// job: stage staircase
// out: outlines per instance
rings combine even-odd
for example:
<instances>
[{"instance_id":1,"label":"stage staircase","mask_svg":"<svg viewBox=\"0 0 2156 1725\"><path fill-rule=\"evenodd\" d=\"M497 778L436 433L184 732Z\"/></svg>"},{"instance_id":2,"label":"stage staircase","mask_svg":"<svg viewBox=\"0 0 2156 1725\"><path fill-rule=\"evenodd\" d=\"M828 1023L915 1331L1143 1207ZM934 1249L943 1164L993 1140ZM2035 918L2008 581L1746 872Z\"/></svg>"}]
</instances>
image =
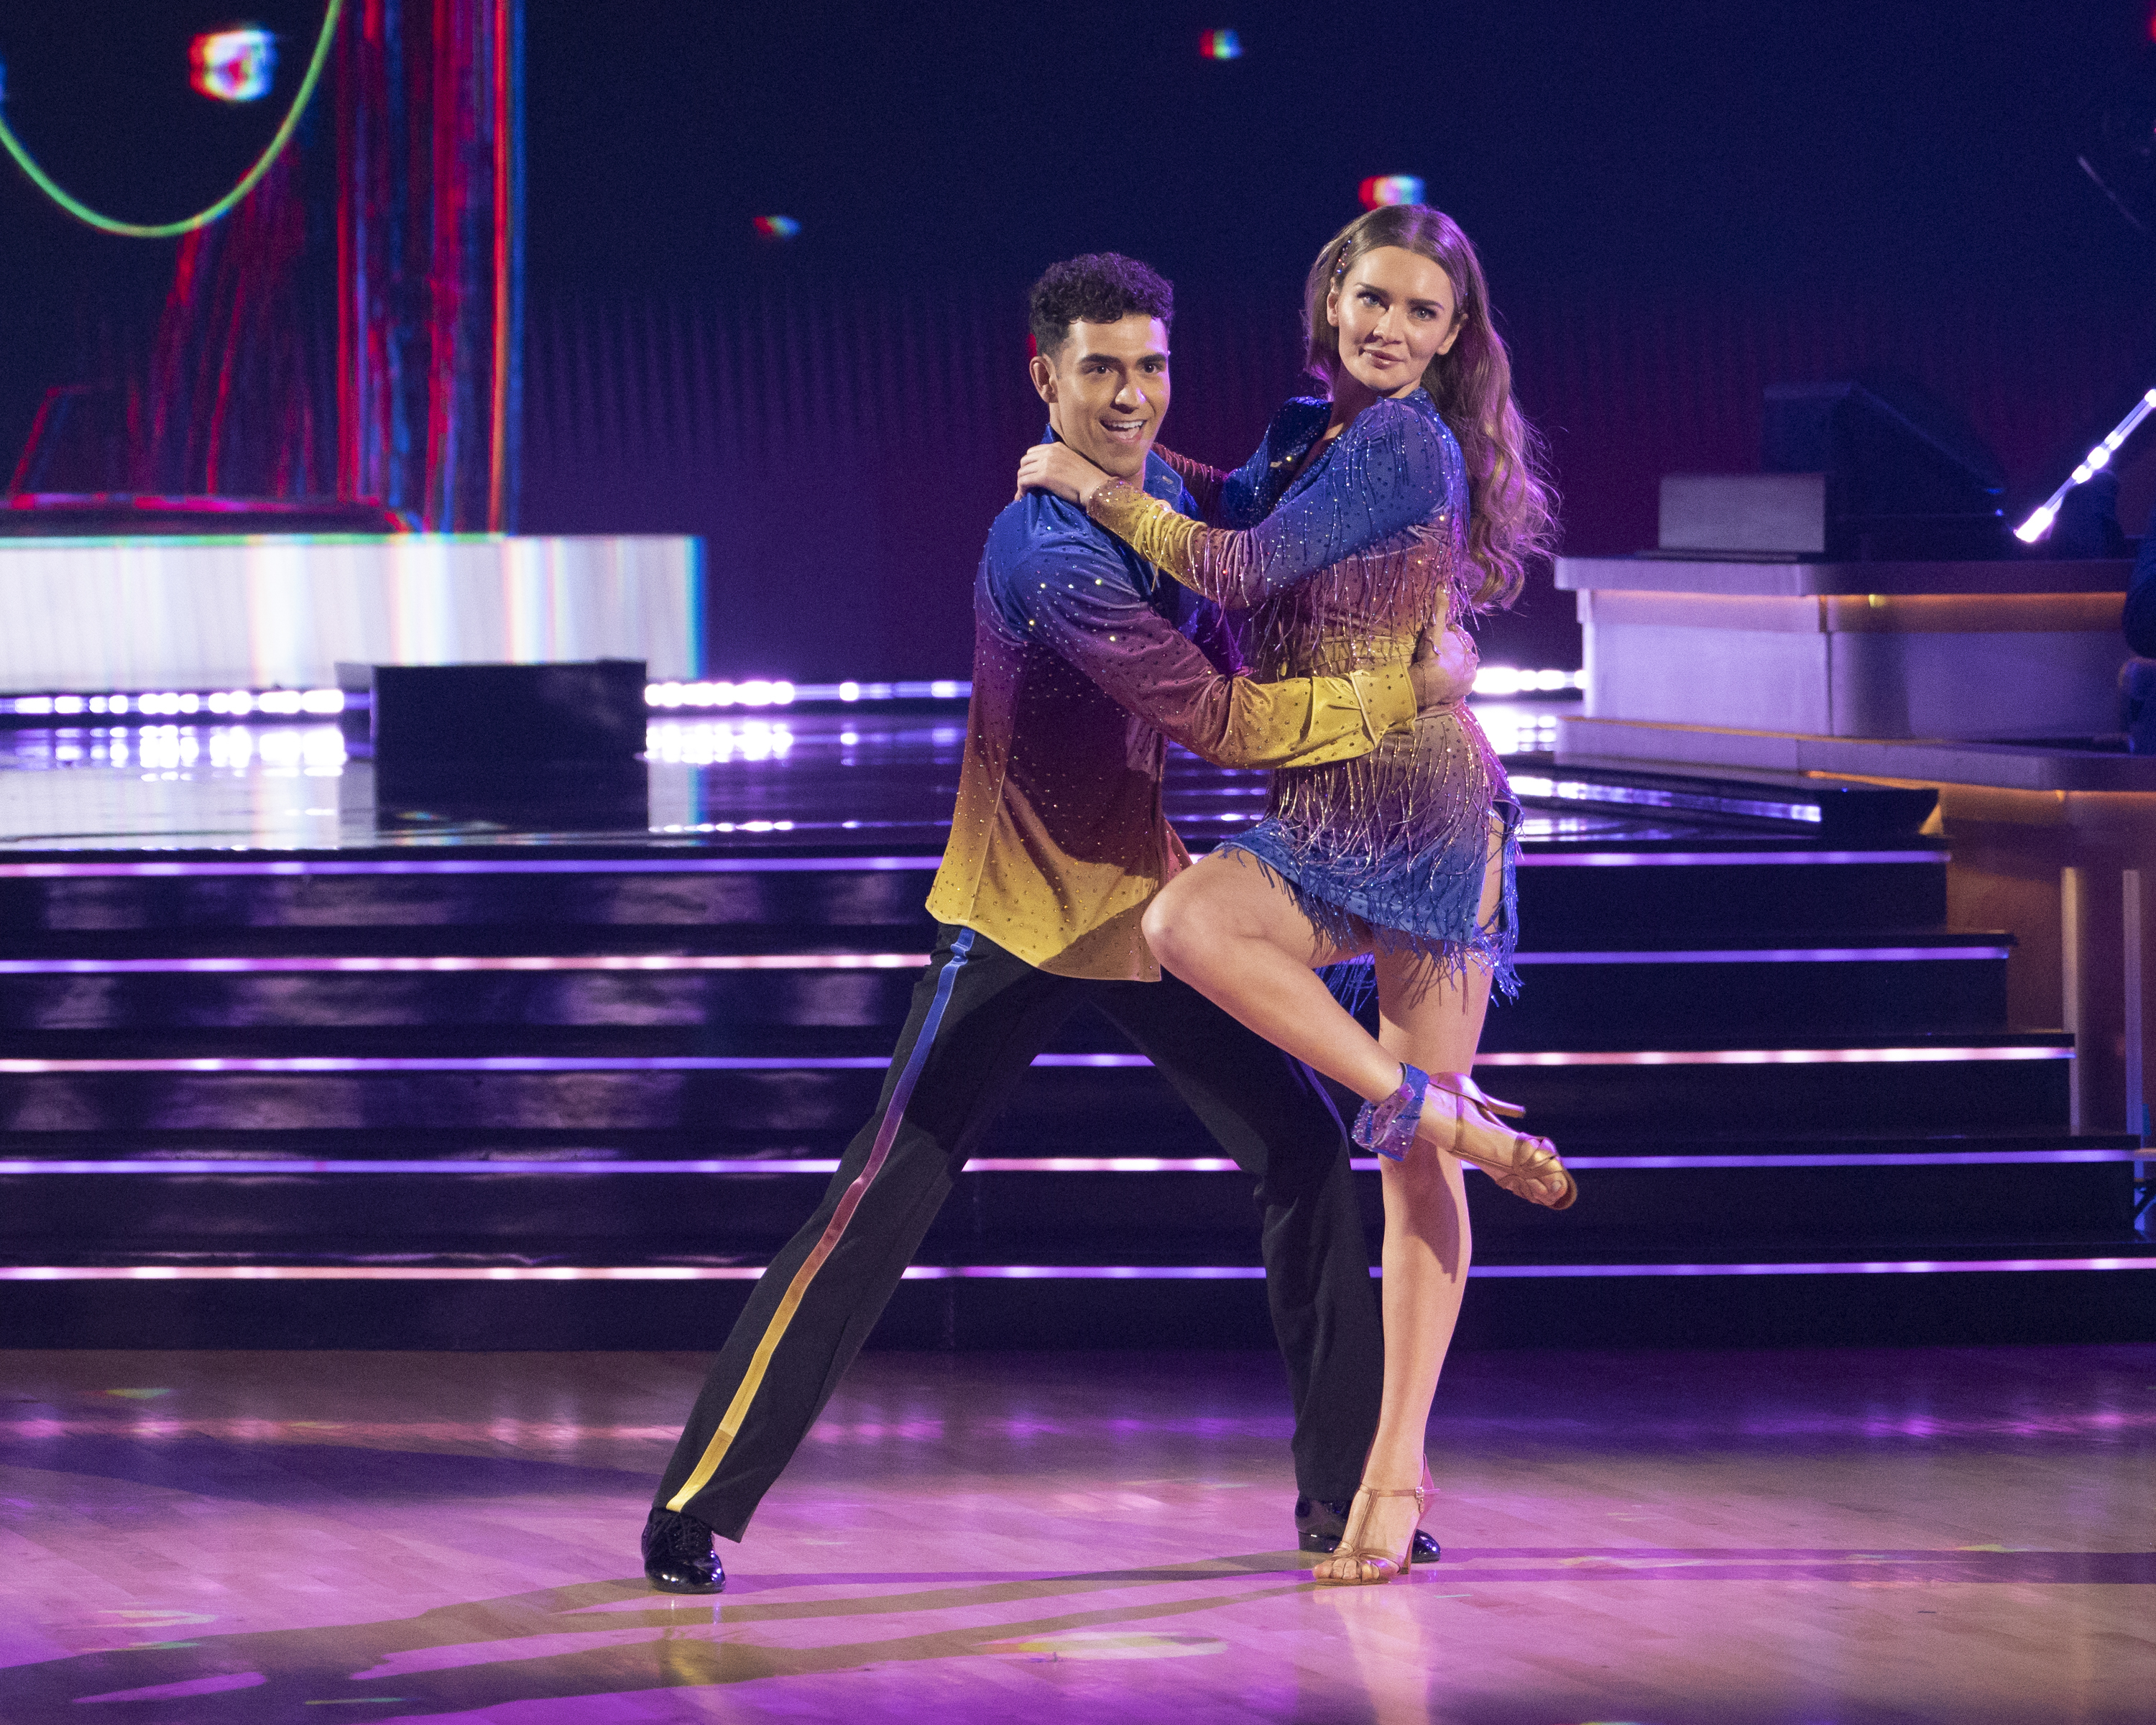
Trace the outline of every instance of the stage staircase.
<instances>
[{"instance_id":1,"label":"stage staircase","mask_svg":"<svg viewBox=\"0 0 2156 1725\"><path fill-rule=\"evenodd\" d=\"M712 1347L770 1253L809 1212L843 1145L868 1113L932 931L921 909L935 847L804 846L766 833L690 843L485 844L308 854L13 852L0 861L0 1335L30 1346ZM2138 1141L2068 1133L2069 1038L2006 1029L2006 938L1945 928L1946 856L1898 804L1789 800L1729 788L1676 805L1618 773L1566 785L1521 771L1536 816L1521 873L1522 998L1491 1013L1478 1076L1564 1149L1583 1189L1572 1212L1542 1212L1471 1173L1476 1271L1463 1332L1469 1344L2115 1340L2156 1337L2156 1274L2134 1219ZM913 1346L1253 1345L1267 1334L1249 1186L1104 1021L1073 1019L953 1194L878 1336ZM1360 1175L1375 1240L1377 1175Z\"/></svg>"}]
</instances>

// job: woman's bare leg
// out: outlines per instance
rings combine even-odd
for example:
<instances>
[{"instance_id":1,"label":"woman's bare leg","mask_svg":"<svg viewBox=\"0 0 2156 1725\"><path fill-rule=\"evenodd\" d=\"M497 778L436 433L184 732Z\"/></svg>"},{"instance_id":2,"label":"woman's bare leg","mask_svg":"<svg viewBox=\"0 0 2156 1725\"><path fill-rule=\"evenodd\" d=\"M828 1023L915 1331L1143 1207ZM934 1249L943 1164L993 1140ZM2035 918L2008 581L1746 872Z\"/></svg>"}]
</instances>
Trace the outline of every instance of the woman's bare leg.
<instances>
[{"instance_id":1,"label":"woman's bare leg","mask_svg":"<svg viewBox=\"0 0 2156 1725\"><path fill-rule=\"evenodd\" d=\"M1370 1101L1389 1096L1401 1082L1400 1063L1336 1001L1314 968L1369 949L1336 949L1317 932L1286 888L1245 853L1230 849L1209 855L1171 880L1147 908L1142 925L1146 940L1161 964L1265 1038Z\"/></svg>"},{"instance_id":2,"label":"woman's bare leg","mask_svg":"<svg viewBox=\"0 0 2156 1725\"><path fill-rule=\"evenodd\" d=\"M1399 1163L1380 1161L1385 1209L1382 1296L1385 1352L1379 1424L1364 1471L1364 1483L1381 1488L1409 1488L1422 1478L1428 1416L1460 1309L1472 1252L1462 1163L1418 1145ZM1419 954L1378 952L1376 960L1380 1007L1380 1043L1394 1056L1432 1071L1469 1071L1486 1017L1491 979L1487 968L1472 962L1448 975ZM1359 1536L1365 1548L1396 1554L1406 1548L1416 1512L1411 1497L1373 1500ZM1502 881L1501 839L1493 839L1477 921L1486 926L1495 913ZM1359 1566L1344 1557L1321 1564L1312 1572L1320 1579L1353 1579Z\"/></svg>"},{"instance_id":3,"label":"woman's bare leg","mask_svg":"<svg viewBox=\"0 0 2156 1725\"><path fill-rule=\"evenodd\" d=\"M1241 853L1231 850L1211 855L1169 885L1148 909L1144 932L1161 963L1269 1040L1373 1102L1398 1088L1403 1061L1436 1072L1471 1070L1486 1011L1491 976L1474 961L1448 974L1419 954L1377 952L1380 1030L1374 1040L1333 998L1312 968L1345 955L1320 937L1286 890ZM1420 1481L1428 1414L1460 1308L1472 1250L1461 1162L1419 1147L1399 1163L1380 1161L1386 1220L1382 1258L1385 1357L1379 1424L1363 1476L1374 1487L1408 1487ZM1375 1501L1359 1537L1373 1550L1404 1550L1415 1515L1411 1497ZM1496 914L1502 883L1502 838L1493 831L1477 920L1486 927ZM1317 1567L1320 1578L1353 1579L1354 1562L1340 1558Z\"/></svg>"}]
</instances>

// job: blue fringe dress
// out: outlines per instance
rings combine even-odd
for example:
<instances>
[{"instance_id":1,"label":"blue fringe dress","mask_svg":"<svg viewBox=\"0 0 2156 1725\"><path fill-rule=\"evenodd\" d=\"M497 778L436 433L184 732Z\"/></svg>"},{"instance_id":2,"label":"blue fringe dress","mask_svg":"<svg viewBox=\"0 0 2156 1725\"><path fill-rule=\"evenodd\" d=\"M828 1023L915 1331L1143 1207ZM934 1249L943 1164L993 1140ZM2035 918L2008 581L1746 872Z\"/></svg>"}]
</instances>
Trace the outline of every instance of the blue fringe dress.
<instances>
[{"instance_id":1,"label":"blue fringe dress","mask_svg":"<svg viewBox=\"0 0 2156 1725\"><path fill-rule=\"evenodd\" d=\"M1231 475L1160 451L1185 477L1204 519L1196 522L1120 482L1102 488L1090 506L1092 516L1175 578L1229 611L1250 675L1270 681L1407 663L1424 624L1452 624L1471 617L1480 572L1464 554L1468 490L1459 445L1425 392L1374 403L1290 479L1293 466L1324 430L1331 409L1324 400L1292 399L1276 416L1258 452ZM1388 733L1373 752L1338 763L1276 771L1263 819L1222 846L1247 852L1287 886L1315 927L1337 945L1416 950L1455 972L1475 957L1507 996L1515 992L1517 832L1521 814L1496 756L1463 698ZM1486 924L1478 916L1492 837L1502 848L1502 899Z\"/></svg>"}]
</instances>

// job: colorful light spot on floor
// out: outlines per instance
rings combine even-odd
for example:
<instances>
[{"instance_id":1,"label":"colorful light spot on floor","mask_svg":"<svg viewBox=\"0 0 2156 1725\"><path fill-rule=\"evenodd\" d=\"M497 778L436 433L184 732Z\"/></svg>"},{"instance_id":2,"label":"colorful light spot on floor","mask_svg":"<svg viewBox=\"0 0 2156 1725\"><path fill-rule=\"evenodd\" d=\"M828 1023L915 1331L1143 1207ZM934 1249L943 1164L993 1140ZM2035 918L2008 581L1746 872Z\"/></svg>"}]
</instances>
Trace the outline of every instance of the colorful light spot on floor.
<instances>
[{"instance_id":1,"label":"colorful light spot on floor","mask_svg":"<svg viewBox=\"0 0 2156 1725\"><path fill-rule=\"evenodd\" d=\"M266 1675L258 1672L218 1674L171 1683L76 1697L76 1704L179 1699L257 1686L267 1682Z\"/></svg>"},{"instance_id":2,"label":"colorful light spot on floor","mask_svg":"<svg viewBox=\"0 0 2156 1725\"><path fill-rule=\"evenodd\" d=\"M172 1394L169 1388L116 1388L105 1390L103 1394L112 1397L128 1399L146 1400Z\"/></svg>"},{"instance_id":3,"label":"colorful light spot on floor","mask_svg":"<svg viewBox=\"0 0 2156 1725\"><path fill-rule=\"evenodd\" d=\"M1204 58L1224 61L1240 58L1243 51L1238 32L1233 29L1215 29L1201 32L1200 53Z\"/></svg>"},{"instance_id":4,"label":"colorful light spot on floor","mask_svg":"<svg viewBox=\"0 0 2156 1725\"><path fill-rule=\"evenodd\" d=\"M798 235L801 228L801 223L796 218L784 215L762 215L753 218L752 225L759 236L767 239L787 241Z\"/></svg>"},{"instance_id":5,"label":"colorful light spot on floor","mask_svg":"<svg viewBox=\"0 0 2156 1725\"><path fill-rule=\"evenodd\" d=\"M1070 1660L1102 1661L1193 1656L1226 1651L1226 1642L1203 1635L1162 1635L1136 1631L1097 1630L989 1644L981 1650L984 1652Z\"/></svg>"}]
</instances>

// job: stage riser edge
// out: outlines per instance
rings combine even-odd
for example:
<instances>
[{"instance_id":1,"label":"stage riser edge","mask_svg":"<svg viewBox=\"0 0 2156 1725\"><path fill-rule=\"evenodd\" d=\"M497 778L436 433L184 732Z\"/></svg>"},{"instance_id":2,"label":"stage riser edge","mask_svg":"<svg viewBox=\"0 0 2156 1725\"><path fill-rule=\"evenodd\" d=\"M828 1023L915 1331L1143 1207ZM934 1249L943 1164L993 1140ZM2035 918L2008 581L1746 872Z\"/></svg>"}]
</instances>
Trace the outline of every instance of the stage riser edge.
<instances>
[{"instance_id":1,"label":"stage riser edge","mask_svg":"<svg viewBox=\"0 0 2156 1725\"><path fill-rule=\"evenodd\" d=\"M758 972L472 973L9 976L0 988L0 1043L7 1032L337 1027L672 1026L748 1024L793 1027L880 1027L893 1035L903 1020L917 973L911 970L808 970ZM1622 1026L1632 1037L1714 1034L1800 1037L2000 1029L2007 1009L2005 959L1522 965L1523 994L1492 1011L1481 1046L1491 1050L1558 1047L1585 1025Z\"/></svg>"},{"instance_id":2,"label":"stage riser edge","mask_svg":"<svg viewBox=\"0 0 2156 1725\"><path fill-rule=\"evenodd\" d=\"M816 1206L825 1176L496 1173L476 1163L470 1173L0 1175L0 1254L22 1263L63 1237L72 1262L132 1262L201 1253L353 1260L407 1255L490 1253L531 1262L709 1261L763 1264ZM2130 1240L2132 1163L1872 1168L1584 1170L1581 1204L1563 1214L1540 1209L1471 1174L1470 1211L1477 1245L1592 1258L1695 1249L1727 1255L1736 1241L1776 1247L1868 1242L1892 1255L1913 1239L1929 1245L2001 1240ZM1225 1265L1256 1261L1251 1183L1237 1173L1056 1174L993 1172L962 1176L929 1235L923 1261L1111 1261ZM1368 1222L1380 1219L1376 1175L1357 1176Z\"/></svg>"},{"instance_id":3,"label":"stage riser edge","mask_svg":"<svg viewBox=\"0 0 2156 1725\"><path fill-rule=\"evenodd\" d=\"M0 1130L10 1132L218 1129L528 1127L695 1130L698 1126L852 1132L873 1108L883 1074L856 1071L233 1073L0 1074ZM1535 1127L1557 1136L1573 1125L1602 1131L1666 1130L2013 1132L2065 1126L2068 1061L2048 1059L1845 1064L1595 1065L1487 1069L1483 1081L1529 1108ZM1019 1134L1030 1120L1081 1117L1100 1122L1098 1154L1116 1154L1119 1121L1179 1106L1157 1076L1142 1069L1054 1068L1030 1073L1010 1109Z\"/></svg>"},{"instance_id":4,"label":"stage riser edge","mask_svg":"<svg viewBox=\"0 0 2156 1725\"><path fill-rule=\"evenodd\" d=\"M2155 1271L2123 1274L2051 1272L1479 1281L1470 1286L1456 1344L1462 1348L1973 1345L2156 1343L2156 1300L2138 1285ZM677 1349L701 1354L715 1351L747 1297L747 1285L242 1284L15 1284L0 1287L0 1330L14 1347L177 1348ZM870 1341L870 1347L924 1349L1270 1348L1273 1344L1260 1283L947 1282L903 1283Z\"/></svg>"}]
</instances>

